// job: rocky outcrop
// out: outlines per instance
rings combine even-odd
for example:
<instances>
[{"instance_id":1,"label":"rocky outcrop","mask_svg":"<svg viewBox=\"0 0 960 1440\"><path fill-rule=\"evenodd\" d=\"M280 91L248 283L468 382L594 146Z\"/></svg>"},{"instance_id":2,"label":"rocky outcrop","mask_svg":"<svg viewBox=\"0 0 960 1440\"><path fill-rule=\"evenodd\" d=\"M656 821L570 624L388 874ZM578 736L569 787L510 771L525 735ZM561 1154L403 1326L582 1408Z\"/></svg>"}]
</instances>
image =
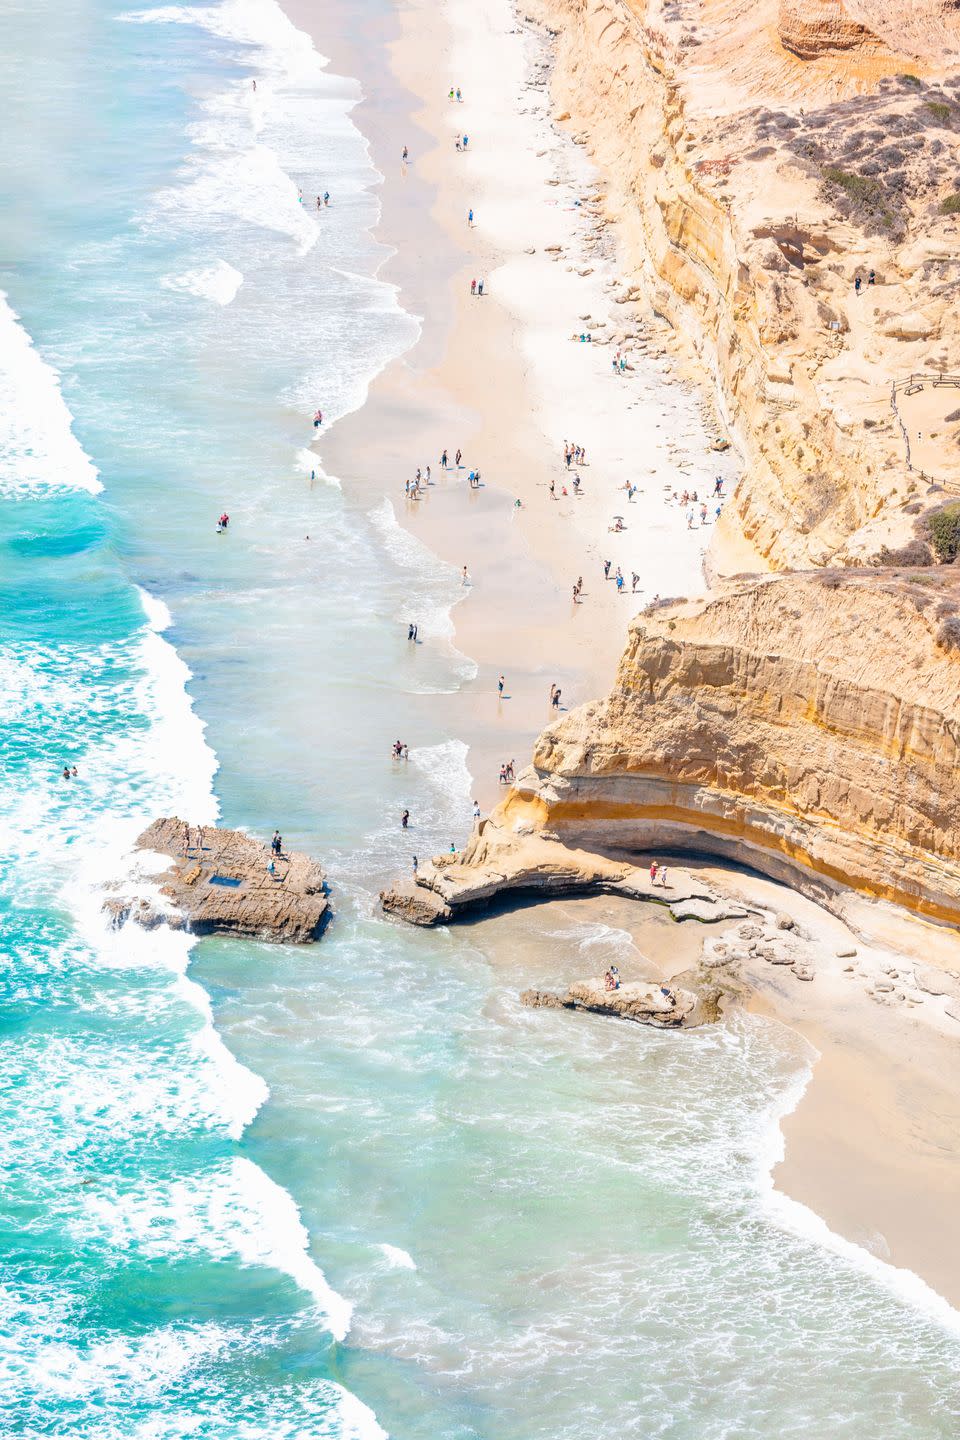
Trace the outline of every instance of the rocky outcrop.
<instances>
[{"instance_id":1,"label":"rocky outcrop","mask_svg":"<svg viewBox=\"0 0 960 1440\"><path fill-rule=\"evenodd\" d=\"M305 854L283 851L275 857L267 845L242 832L212 827L193 827L175 817L154 821L136 840L142 859L125 893L112 894L104 905L117 924L132 920L149 928L163 923L198 935L223 934L289 943L305 943L319 937L329 908L322 866ZM161 856L173 862L163 868ZM147 863L153 856L161 868Z\"/></svg>"},{"instance_id":2,"label":"rocky outcrop","mask_svg":"<svg viewBox=\"0 0 960 1440\"><path fill-rule=\"evenodd\" d=\"M745 907L721 896L684 870L669 869L651 877L649 867L638 867L632 860L612 858L567 844L528 821L504 821L505 809L501 805L489 819L478 822L465 849L458 856L440 855L421 867L416 877L380 894L383 909L410 923L428 926L454 921L496 902L535 898L545 900L575 895L609 894L664 905L677 921L694 920L706 923L745 917Z\"/></svg>"},{"instance_id":3,"label":"rocky outcrop","mask_svg":"<svg viewBox=\"0 0 960 1440\"><path fill-rule=\"evenodd\" d=\"M745 473L720 522L719 539L748 541L758 567L799 568L866 557L901 543L927 490L923 474L960 486L960 423L956 391L931 392L904 425L924 437L908 468L904 434L890 403L892 382L918 371L960 372L960 337L952 320L960 294L960 233L955 209L960 169L960 82L954 77L960 43L960 11L937 0L915 0L892 8L873 0L710 0L666 6L652 0L531 0L530 8L555 31L554 109L590 148L606 181L605 215L617 224L622 253L642 289L637 319L656 313L672 325L677 349L691 351L715 387L722 411L746 458Z\"/></svg>"},{"instance_id":4,"label":"rocky outcrop","mask_svg":"<svg viewBox=\"0 0 960 1440\"><path fill-rule=\"evenodd\" d=\"M711 598L651 608L634 621L613 689L605 699L572 712L540 736L531 765L488 819L478 823L463 853L424 865L414 882L383 896L384 907L420 924L444 923L504 898L606 893L668 905L676 919L718 920L745 914L681 868L653 876L637 856L678 852L727 856L832 905L848 889L896 903L930 919L960 925L960 622L960 577L945 568L913 572L829 571L730 582ZM782 964L798 960L787 945ZM796 978L810 979L801 961Z\"/></svg>"},{"instance_id":5,"label":"rocky outcrop","mask_svg":"<svg viewBox=\"0 0 960 1440\"><path fill-rule=\"evenodd\" d=\"M635 620L613 689L606 699L573 712L540 736L532 765L490 821L502 833L550 835L554 842L604 854L664 848L726 855L829 902L846 886L952 924L960 923L960 829L957 824L960 723L960 663L951 622L960 605L960 583L947 569L903 575L831 572L731 583L711 599L651 610Z\"/></svg>"},{"instance_id":6,"label":"rocky outcrop","mask_svg":"<svg viewBox=\"0 0 960 1440\"><path fill-rule=\"evenodd\" d=\"M614 989L607 989L601 977L586 980L573 982L563 994L529 989L520 995L521 1003L532 1008L559 1008L581 1010L661 1028L691 1028L716 1021L719 1017L721 990L718 985L689 990L674 983L667 985L627 982Z\"/></svg>"},{"instance_id":7,"label":"rocky outcrop","mask_svg":"<svg viewBox=\"0 0 960 1440\"><path fill-rule=\"evenodd\" d=\"M880 41L867 26L853 19L841 0L779 0L777 31L781 44L795 56L807 60L847 50L877 50L880 46Z\"/></svg>"}]
</instances>

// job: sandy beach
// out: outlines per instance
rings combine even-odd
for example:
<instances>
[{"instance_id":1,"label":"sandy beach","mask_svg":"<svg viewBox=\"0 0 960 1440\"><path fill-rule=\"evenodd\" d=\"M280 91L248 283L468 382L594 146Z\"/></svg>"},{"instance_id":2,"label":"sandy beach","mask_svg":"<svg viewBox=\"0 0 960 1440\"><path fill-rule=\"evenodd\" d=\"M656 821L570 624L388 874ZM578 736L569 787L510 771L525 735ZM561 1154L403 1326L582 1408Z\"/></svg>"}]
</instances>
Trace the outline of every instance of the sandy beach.
<instances>
[{"instance_id":1,"label":"sandy beach","mask_svg":"<svg viewBox=\"0 0 960 1440\"><path fill-rule=\"evenodd\" d=\"M496 800L498 765L512 757L525 764L535 736L550 718L548 687L559 683L566 708L607 690L633 613L657 595L692 595L703 587L704 554L712 534L714 477L722 474L727 495L736 481L737 454L710 448L722 431L706 395L667 355L655 317L624 297L617 280L617 235L602 223L602 183L577 145L551 122L545 38L518 20L505 0L470 7L452 0L439 11L416 2L382 18L375 33L330 34L309 0L285 0L285 8L340 70L360 76L366 96L355 115L385 176L380 236L398 252L383 271L423 322L419 344L377 378L362 409L336 425L318 446L323 465L350 491L352 478L377 473L401 525L470 580L454 613L457 647L479 666L475 680L439 701L449 732L468 741L476 794L484 809ZM775 1173L779 1189L814 1209L838 1234L897 1266L909 1267L954 1303L960 1303L960 1269L949 1252L956 1181L950 1137L960 1116L952 1020L940 999L914 992L900 1005L878 996L872 981L902 953L922 959L929 950L929 928L916 921L872 949L833 915L772 883L707 866L714 883L796 917L813 938L823 961L815 985L801 985L763 965L756 969L757 1006L800 1031L819 1054L806 1095L783 1125L787 1154ZM638 909L619 906L616 919L666 975L688 963L692 938L685 929L673 964L670 937ZM501 916L483 926L483 943L493 963L513 964L524 931ZM587 447L577 497L563 457L564 440ZM432 482L420 500L407 500L404 483L430 464ZM463 449L465 469L443 475L438 457ZM627 577L622 596L602 575L607 558ZM393 85L378 72L377 46L389 45ZM669 499L686 488L699 494L689 530L688 506ZM942 969L960 969L951 941L943 941ZM710 555L714 568L736 569L741 557ZM479 467L484 485L471 492L466 469ZM471 297L471 279L484 278L484 298ZM612 361L620 349L629 368L614 375ZM856 972L836 951L857 949ZM583 603L574 604L571 587L583 576ZM497 676L504 673L506 699L497 699ZM462 104L447 98L450 86L462 88ZM454 147L463 132L470 136L466 154Z\"/></svg>"}]
</instances>

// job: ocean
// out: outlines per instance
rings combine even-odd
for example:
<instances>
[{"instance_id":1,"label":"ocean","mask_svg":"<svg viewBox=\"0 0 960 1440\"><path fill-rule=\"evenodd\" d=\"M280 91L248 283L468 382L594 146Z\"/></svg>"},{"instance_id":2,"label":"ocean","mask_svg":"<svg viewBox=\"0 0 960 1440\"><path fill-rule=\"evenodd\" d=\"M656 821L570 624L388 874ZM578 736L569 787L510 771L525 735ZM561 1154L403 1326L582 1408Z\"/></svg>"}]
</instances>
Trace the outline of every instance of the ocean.
<instances>
[{"instance_id":1,"label":"ocean","mask_svg":"<svg viewBox=\"0 0 960 1440\"><path fill-rule=\"evenodd\" d=\"M812 1058L798 1036L755 1016L680 1037L520 1007L518 990L621 953L627 937L575 903L513 918L508 967L478 927L438 934L406 930L379 917L377 890L412 859L463 840L471 818L470 756L444 703L475 671L453 640L458 573L403 534L379 474L348 493L309 450L318 405L326 427L362 405L370 379L416 340L420 327L379 273L390 251L376 238L378 176L352 113L360 89L331 70L272 0L132 10L109 0L61 0L55 11L6 0L0 268L0 926L4 1001L0 1021L0 1434L122 1440L374 1440L576 1440L954 1436L960 1423L960 1318L921 1284L833 1236L808 1212L772 1192L780 1120L802 1093ZM296 949L105 926L100 902L147 821L171 813L283 835L325 862L337 915L320 945ZM408 764L389 761L396 736L412 741ZM407 619L420 620L422 646L406 645ZM411 836L395 823L404 804L416 817Z\"/></svg>"}]
</instances>

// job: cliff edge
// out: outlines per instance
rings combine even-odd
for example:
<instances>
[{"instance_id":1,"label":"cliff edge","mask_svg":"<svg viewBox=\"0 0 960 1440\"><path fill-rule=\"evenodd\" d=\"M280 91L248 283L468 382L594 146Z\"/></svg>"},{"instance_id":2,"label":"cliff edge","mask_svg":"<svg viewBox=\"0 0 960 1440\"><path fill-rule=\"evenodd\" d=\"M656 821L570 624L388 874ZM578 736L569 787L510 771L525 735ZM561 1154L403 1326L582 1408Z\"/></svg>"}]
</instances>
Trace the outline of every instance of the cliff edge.
<instances>
[{"instance_id":1,"label":"cliff edge","mask_svg":"<svg viewBox=\"0 0 960 1440\"><path fill-rule=\"evenodd\" d=\"M946 0L908 0L892 8L869 0L530 0L526 7L555 33L552 95L556 112L591 152L605 177L605 217L617 224L624 267L643 293L637 315L657 314L672 325L677 348L692 355L714 384L721 410L745 457L745 473L720 522L721 539L749 540L759 568L779 569L861 561L910 538L914 515L927 507L930 481L960 490L960 387L933 385L935 375L960 376L960 336L953 321L960 293L960 9ZM922 372L927 380L914 389L908 378Z\"/></svg>"},{"instance_id":2,"label":"cliff edge","mask_svg":"<svg viewBox=\"0 0 960 1440\"><path fill-rule=\"evenodd\" d=\"M510 890L544 893L596 889L666 901L667 893L636 868L638 852L716 853L790 884L828 905L847 887L936 920L960 925L960 829L957 820L960 721L960 575L944 568L896 572L829 571L731 581L709 598L652 607L634 621L612 690L605 698L572 712L541 734L530 766L455 861L420 880L449 920L462 908ZM671 894L693 901L688 876L671 868ZM717 897L704 894L696 918L717 918Z\"/></svg>"}]
</instances>

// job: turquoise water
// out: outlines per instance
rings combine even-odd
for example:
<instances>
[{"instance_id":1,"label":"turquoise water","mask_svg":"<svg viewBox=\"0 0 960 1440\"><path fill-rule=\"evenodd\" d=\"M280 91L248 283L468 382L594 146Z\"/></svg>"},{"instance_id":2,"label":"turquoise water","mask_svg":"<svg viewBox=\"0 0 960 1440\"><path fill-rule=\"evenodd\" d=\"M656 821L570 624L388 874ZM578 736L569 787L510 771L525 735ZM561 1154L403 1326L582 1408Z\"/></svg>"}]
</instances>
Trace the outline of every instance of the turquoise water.
<instances>
[{"instance_id":1,"label":"turquoise water","mask_svg":"<svg viewBox=\"0 0 960 1440\"><path fill-rule=\"evenodd\" d=\"M388 876L467 831L470 762L444 698L469 682L473 667L449 643L458 577L402 536L377 475L348 495L307 450L318 403L329 421L362 403L366 381L418 333L378 274L376 174L349 113L356 86L328 73L270 0L242 0L131 17L105 0L64 0L54 16L5 5L4 112L19 119L0 158L5 206L0 256L0 760L0 945L5 1000L0 1031L0 1433L30 1437L346 1437L386 1432L406 1440L613 1440L622 1437L949 1437L960 1420L960 1328L935 1297L819 1231L814 1218L770 1194L777 1116L795 1101L810 1059L794 1037L755 1019L682 1039L520 1008L515 995L623 947L616 926L577 906L519 913L509 925L425 936L381 921L374 896ZM281 830L327 862L338 913L321 946L297 950L104 928L99 887L123 869L130 840L157 813ZM389 764L394 736L412 740L408 766ZM404 621L413 610L426 643L407 647ZM395 824L401 805L415 814L410 837Z\"/></svg>"}]
</instances>

